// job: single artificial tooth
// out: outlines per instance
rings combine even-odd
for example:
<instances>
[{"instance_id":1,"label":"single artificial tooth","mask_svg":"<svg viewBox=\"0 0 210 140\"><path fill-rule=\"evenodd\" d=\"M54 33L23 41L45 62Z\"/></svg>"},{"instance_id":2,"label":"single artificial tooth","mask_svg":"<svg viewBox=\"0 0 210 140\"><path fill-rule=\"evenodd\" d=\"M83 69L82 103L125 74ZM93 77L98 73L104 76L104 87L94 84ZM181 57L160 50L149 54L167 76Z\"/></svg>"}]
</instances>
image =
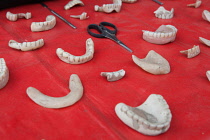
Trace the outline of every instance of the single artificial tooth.
<instances>
[{"instance_id":1,"label":"single artificial tooth","mask_svg":"<svg viewBox=\"0 0 210 140\"><path fill-rule=\"evenodd\" d=\"M201 0L196 0L196 2L192 4L188 4L187 6L191 7L195 7L196 8L200 7L200 6L202 2Z\"/></svg>"},{"instance_id":2,"label":"single artificial tooth","mask_svg":"<svg viewBox=\"0 0 210 140\"><path fill-rule=\"evenodd\" d=\"M181 51L180 52L180 53L187 54L187 58L192 58L198 55L199 53L200 55L200 49L198 44L197 46L195 45L194 44L193 48L187 50Z\"/></svg>"},{"instance_id":3,"label":"single artificial tooth","mask_svg":"<svg viewBox=\"0 0 210 140\"><path fill-rule=\"evenodd\" d=\"M102 5L104 6L100 7L97 5L95 5L94 10L97 11L101 12L110 13L114 11L119 12L120 12L122 4L122 1L120 0L113 0L113 4L104 4Z\"/></svg>"},{"instance_id":4,"label":"single artificial tooth","mask_svg":"<svg viewBox=\"0 0 210 140\"><path fill-rule=\"evenodd\" d=\"M10 40L8 44L11 48L17 49L23 51L29 51L34 50L40 48L44 45L44 40L43 39L39 39L39 40L31 42L25 42L21 43L17 42L14 40Z\"/></svg>"},{"instance_id":5,"label":"single artificial tooth","mask_svg":"<svg viewBox=\"0 0 210 140\"><path fill-rule=\"evenodd\" d=\"M84 6L84 3L80 0L72 0L68 2L64 7L65 10L67 10L71 8L76 5Z\"/></svg>"},{"instance_id":6,"label":"single artificial tooth","mask_svg":"<svg viewBox=\"0 0 210 140\"><path fill-rule=\"evenodd\" d=\"M34 32L44 31L52 29L56 24L56 20L55 16L51 15L49 15L46 17L46 21L44 22L32 22L31 27L31 31Z\"/></svg>"},{"instance_id":7,"label":"single artificial tooth","mask_svg":"<svg viewBox=\"0 0 210 140\"><path fill-rule=\"evenodd\" d=\"M166 10L163 6L160 6L155 12L154 10L155 17L156 17L164 19L169 19L173 17L174 13L174 9L172 7L171 11ZM169 18L166 18L167 17Z\"/></svg>"},{"instance_id":8,"label":"single artificial tooth","mask_svg":"<svg viewBox=\"0 0 210 140\"><path fill-rule=\"evenodd\" d=\"M123 123L124 123L133 129L143 134L153 136L158 135L165 132L169 129L172 116L170 112L169 111L170 115L167 115L163 113L161 113L169 110L168 106L166 106L165 102L166 102L164 98L163 97L156 94L151 94L146 100L144 103L137 107L130 107L129 105L130 112L129 110L127 112L123 112L121 108L124 106L128 106L123 103L120 103L116 105L115 110L116 114ZM130 116L134 116L132 117L128 117ZM138 117L138 121L136 120ZM129 112L129 115L127 113ZM130 114L130 113L131 112L133 113Z\"/></svg>"},{"instance_id":9,"label":"single artificial tooth","mask_svg":"<svg viewBox=\"0 0 210 140\"><path fill-rule=\"evenodd\" d=\"M143 34L143 39L148 42L155 44L165 44L171 42L173 42L175 40L177 31L178 31L174 26L170 25L161 25L155 32L147 31L150 33L148 34L145 30ZM152 33L156 35L151 36Z\"/></svg>"},{"instance_id":10,"label":"single artificial tooth","mask_svg":"<svg viewBox=\"0 0 210 140\"><path fill-rule=\"evenodd\" d=\"M202 13L202 18L207 21L210 22L210 12L208 10L204 10Z\"/></svg>"},{"instance_id":11,"label":"single artificial tooth","mask_svg":"<svg viewBox=\"0 0 210 140\"><path fill-rule=\"evenodd\" d=\"M5 58L0 58L0 89L1 89L6 86L7 82L8 84L9 76L9 70L4 59Z\"/></svg>"},{"instance_id":12,"label":"single artificial tooth","mask_svg":"<svg viewBox=\"0 0 210 140\"><path fill-rule=\"evenodd\" d=\"M134 55L132 55L132 58L135 64L136 64L144 70L152 74L158 75L161 74L166 74L170 72L170 66L168 61L160 55L154 51L152 50L151 50L144 59L140 59Z\"/></svg>"},{"instance_id":13,"label":"single artificial tooth","mask_svg":"<svg viewBox=\"0 0 210 140\"><path fill-rule=\"evenodd\" d=\"M210 81L210 71L209 69L206 73L206 75L209 81Z\"/></svg>"},{"instance_id":14,"label":"single artificial tooth","mask_svg":"<svg viewBox=\"0 0 210 140\"><path fill-rule=\"evenodd\" d=\"M107 77L107 80L110 81L116 81L121 79L125 76L125 72L122 68L121 70L113 72L101 72L101 76Z\"/></svg>"},{"instance_id":15,"label":"single artificial tooth","mask_svg":"<svg viewBox=\"0 0 210 140\"><path fill-rule=\"evenodd\" d=\"M138 0L122 0L122 2L129 3L133 3L137 1Z\"/></svg>"},{"instance_id":16,"label":"single artificial tooth","mask_svg":"<svg viewBox=\"0 0 210 140\"><path fill-rule=\"evenodd\" d=\"M210 40L204 39L206 38L199 37L200 42L201 42L209 47L210 47Z\"/></svg>"},{"instance_id":17,"label":"single artificial tooth","mask_svg":"<svg viewBox=\"0 0 210 140\"><path fill-rule=\"evenodd\" d=\"M64 50L60 48L59 47L56 51L57 56L64 62L71 64L80 64L85 63L89 61L93 58L94 52L94 43L91 38L90 38L86 40L86 53L84 55L78 56L73 55L64 51ZM84 58L86 59L83 59Z\"/></svg>"},{"instance_id":18,"label":"single artificial tooth","mask_svg":"<svg viewBox=\"0 0 210 140\"><path fill-rule=\"evenodd\" d=\"M6 14L6 18L11 21L15 21L19 18L21 18L30 19L31 17L31 13L30 12L24 13L22 13L14 14L8 11Z\"/></svg>"},{"instance_id":19,"label":"single artificial tooth","mask_svg":"<svg viewBox=\"0 0 210 140\"><path fill-rule=\"evenodd\" d=\"M26 91L29 98L39 105L48 108L62 108L70 106L74 104L81 99L81 98L83 94L83 88L82 84L78 75L74 74L73 73L70 77L69 84L70 93L65 96L61 97L51 97L46 95L42 93L38 90L37 89L32 87L28 87Z\"/></svg>"},{"instance_id":20,"label":"single artificial tooth","mask_svg":"<svg viewBox=\"0 0 210 140\"><path fill-rule=\"evenodd\" d=\"M89 15L88 17L86 12L84 12L80 15L70 15L70 17L76 18L80 18L78 19L83 20L89 18Z\"/></svg>"}]
</instances>

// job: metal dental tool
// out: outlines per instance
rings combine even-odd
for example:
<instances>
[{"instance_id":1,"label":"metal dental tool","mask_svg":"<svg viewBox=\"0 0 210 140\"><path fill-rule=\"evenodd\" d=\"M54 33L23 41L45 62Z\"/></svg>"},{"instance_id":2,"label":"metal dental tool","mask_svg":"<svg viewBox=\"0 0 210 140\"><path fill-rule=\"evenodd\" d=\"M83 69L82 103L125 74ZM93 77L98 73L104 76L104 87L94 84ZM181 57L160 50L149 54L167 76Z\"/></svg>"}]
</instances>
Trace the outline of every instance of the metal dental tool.
<instances>
[{"instance_id":1,"label":"metal dental tool","mask_svg":"<svg viewBox=\"0 0 210 140\"><path fill-rule=\"evenodd\" d=\"M163 3L158 0L151 0L161 5L163 5Z\"/></svg>"}]
</instances>

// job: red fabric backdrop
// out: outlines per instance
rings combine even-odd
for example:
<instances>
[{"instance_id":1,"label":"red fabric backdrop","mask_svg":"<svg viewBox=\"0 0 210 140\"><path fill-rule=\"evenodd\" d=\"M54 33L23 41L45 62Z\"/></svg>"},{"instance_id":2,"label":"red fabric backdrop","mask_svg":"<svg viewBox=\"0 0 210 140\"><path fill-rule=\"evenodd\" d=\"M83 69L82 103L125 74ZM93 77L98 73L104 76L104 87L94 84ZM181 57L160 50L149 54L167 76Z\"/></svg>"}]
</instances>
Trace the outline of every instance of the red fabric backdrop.
<instances>
[{"instance_id":1,"label":"red fabric backdrop","mask_svg":"<svg viewBox=\"0 0 210 140\"><path fill-rule=\"evenodd\" d=\"M128 140L147 139L200 139L205 140L210 139L210 83L205 74L207 70L210 70L210 48L199 42L198 38L202 37L210 39L210 23L202 19L201 14L204 10L210 10L210 0L204 0L201 6L196 9L185 6L196 1L192 0L182 0L178 1L170 0L162 0L167 11L174 7L175 11L174 18L166 20L156 18L153 12L160 6L151 0L139 0L135 3L131 4L123 3L122 7L120 12L108 14L94 11L94 5L99 5L112 3L112 0L83 0L85 6L78 6L74 7L69 10L64 10L64 6L69 0L57 0L46 2L49 7L64 17L77 27L77 29L73 29L58 18L56 25L52 30L41 32L31 32L30 28L31 22L45 21L46 16L53 14L39 4L27 5L5 9L0 11L0 58L4 58L9 69L10 77L8 84L0 91L0 137L7 140L18 139L56 140L60 139L67 140L72 139L91 140L130 139ZM135 107L143 103L151 93L160 94L165 98L170 107L172 114L171 126L167 132L158 136L153 137L140 134L127 126L120 121L116 115L114 109L116 104L122 102ZM27 87L32 86L38 89L45 94L51 96L60 97L69 93L68 84L70 74L78 74L84 86L84 94L80 101L72 106L61 109L50 109L39 106L29 99L26 93ZM144 58L150 50L154 50L169 61L171 68L171 73L164 75L153 75L144 71L133 62L131 56L133 54L140 58ZM135 52L130 53L109 39L101 39L92 37L87 33L86 29L88 25L93 23L97 24L103 21L111 22L116 25L118 29L117 37ZM177 37L174 42L164 45L157 45L148 43L142 39L142 30L149 30L154 31L162 24L170 24L174 26L178 29ZM94 57L90 62L79 65L73 65L65 63L59 60L55 52L57 48L61 48L70 53L76 55L81 55L85 53L85 40L91 37L95 45L95 52ZM9 40L13 39L19 42L28 41L34 41L41 38L45 39L45 45L41 48L33 51L23 52L10 48L8 45ZM126 76L121 80L114 82L108 82L105 78L100 76L100 72L109 71L115 71L122 69L126 70ZM5 16L7 11L14 13L31 12L33 17L27 20L25 19L19 19L15 22L8 21ZM178 51L190 49L195 45L200 45L201 52L196 58L189 59ZM77 19L70 18L69 15L78 15L86 11L90 17L87 20L81 21Z\"/></svg>"}]
</instances>

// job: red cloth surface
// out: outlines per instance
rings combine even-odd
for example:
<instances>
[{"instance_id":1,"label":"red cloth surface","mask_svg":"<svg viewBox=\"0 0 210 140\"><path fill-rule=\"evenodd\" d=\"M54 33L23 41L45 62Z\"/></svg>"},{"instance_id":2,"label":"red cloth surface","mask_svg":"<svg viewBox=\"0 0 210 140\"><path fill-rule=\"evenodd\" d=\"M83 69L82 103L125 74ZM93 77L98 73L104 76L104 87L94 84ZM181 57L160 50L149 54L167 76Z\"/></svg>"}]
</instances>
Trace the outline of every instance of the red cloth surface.
<instances>
[{"instance_id":1,"label":"red cloth surface","mask_svg":"<svg viewBox=\"0 0 210 140\"><path fill-rule=\"evenodd\" d=\"M210 23L202 19L201 15L204 10L210 10L210 0L203 0L201 6L196 9L185 6L196 1L192 0L182 0L178 1L170 0L162 0L167 11L174 7L175 11L175 18L165 20L156 18L153 12L160 6L151 0L139 0L135 3L131 4L123 3L122 7L120 12L108 14L94 11L94 5L99 5L112 3L112 0L83 0L85 6L78 6L74 7L69 10L64 10L64 5L68 3L68 0L57 0L46 2L49 7L61 15L77 27L77 29L72 28L56 17L57 21L56 25L52 30L41 32L31 32L30 27L32 22L45 21L46 16L53 14L39 4L27 5L5 9L0 11L0 58L4 58L9 69L10 77L8 84L0 91L0 138L6 140L18 139L39 140L56 140L60 139L65 140L75 140L79 139L84 140L110 140L127 139L131 140L148 139L178 139L182 140L191 139L200 139L205 140L210 139L210 83L206 76L206 71L210 69L210 48L203 44L198 39L200 36L210 40ZM149 95L154 93L162 95L168 103L172 113L172 119L170 128L166 133L153 137L141 134L127 126L116 116L114 109L116 105L121 102L134 107L138 106L144 102ZM26 89L30 86L37 88L43 93L50 96L59 97L64 96L69 93L68 85L70 74L78 74L84 87L84 94L80 101L72 106L61 109L51 109L45 108L34 103L26 94ZM133 61L131 56L133 54L140 58L144 58L150 50L154 50L169 61L171 68L171 73L164 75L153 75L146 72L137 66ZM89 24L97 24L103 21L111 22L116 25L118 29L117 37L125 44L135 52L130 53L114 42L108 39L101 39L92 37L88 34L86 29ZM165 25L169 24L175 26L178 30L177 36L175 41L171 43L163 45L157 45L146 42L142 38L142 30L146 30L155 31L159 26L164 24ZM95 51L94 58L90 61L86 63L78 65L73 65L65 63L58 58L55 52L57 48L62 48L66 51L74 55L83 55L85 52L85 43L88 38L92 38L95 45ZM15 40L19 42L30 41L35 41L41 38L44 38L45 44L42 48L32 51L24 52L13 49L8 46L9 40ZM105 78L100 76L100 72L115 71L123 69L127 72L124 78L115 82L108 82ZM7 11L14 13L19 13L32 12L32 18L27 20L25 19L19 19L15 22L8 21L5 16ZM194 45L199 45L201 50L200 54L194 58L188 59L185 55L180 53L180 51L190 49ZM86 11L90 17L86 20L81 21L78 19L70 18L69 15L78 15Z\"/></svg>"}]
</instances>

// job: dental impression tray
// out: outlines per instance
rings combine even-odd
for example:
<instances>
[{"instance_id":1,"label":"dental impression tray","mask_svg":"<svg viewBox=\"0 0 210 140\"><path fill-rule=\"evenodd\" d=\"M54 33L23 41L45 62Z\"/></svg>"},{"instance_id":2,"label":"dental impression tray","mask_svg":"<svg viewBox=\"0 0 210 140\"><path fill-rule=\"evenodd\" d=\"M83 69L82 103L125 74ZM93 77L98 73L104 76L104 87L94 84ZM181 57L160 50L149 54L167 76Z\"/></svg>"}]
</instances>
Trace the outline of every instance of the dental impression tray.
<instances>
[{"instance_id":1,"label":"dental impression tray","mask_svg":"<svg viewBox=\"0 0 210 140\"><path fill-rule=\"evenodd\" d=\"M171 120L172 119L172 115L168 105L164 98L160 95L156 94L151 94L144 103L137 107L132 107L127 105L123 103L120 103L116 105L115 110L116 114L123 123L142 134L147 135L153 136L158 135L165 132L169 129Z\"/></svg>"},{"instance_id":2,"label":"dental impression tray","mask_svg":"<svg viewBox=\"0 0 210 140\"><path fill-rule=\"evenodd\" d=\"M143 39L148 42L155 44L164 44L172 42L175 40L177 31L178 31L177 28L171 25L162 25L154 32L145 30L141 30L143 31Z\"/></svg>"}]
</instances>

